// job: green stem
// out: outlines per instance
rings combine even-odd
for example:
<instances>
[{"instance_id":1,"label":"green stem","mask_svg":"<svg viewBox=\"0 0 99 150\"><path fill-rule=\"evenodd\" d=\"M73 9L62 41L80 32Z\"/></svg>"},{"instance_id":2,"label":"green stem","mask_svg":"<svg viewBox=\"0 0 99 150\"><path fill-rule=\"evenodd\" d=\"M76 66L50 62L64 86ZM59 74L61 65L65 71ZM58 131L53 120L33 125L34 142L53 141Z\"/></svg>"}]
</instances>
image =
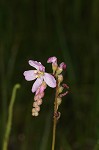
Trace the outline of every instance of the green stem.
<instances>
[{"instance_id":1,"label":"green stem","mask_svg":"<svg viewBox=\"0 0 99 150\"><path fill-rule=\"evenodd\" d=\"M52 144L52 150L56 149L55 148L55 142L56 132L57 118L55 115L56 113L57 115L57 104L58 90L58 85L56 88L56 92L54 105L54 116L53 127L53 131Z\"/></svg>"},{"instance_id":2,"label":"green stem","mask_svg":"<svg viewBox=\"0 0 99 150\"><path fill-rule=\"evenodd\" d=\"M17 89L20 88L20 84L16 84L13 88L11 99L9 106L8 115L8 119L5 132L3 144L2 150L7 150L9 139L11 128L13 113L13 106L15 101Z\"/></svg>"}]
</instances>

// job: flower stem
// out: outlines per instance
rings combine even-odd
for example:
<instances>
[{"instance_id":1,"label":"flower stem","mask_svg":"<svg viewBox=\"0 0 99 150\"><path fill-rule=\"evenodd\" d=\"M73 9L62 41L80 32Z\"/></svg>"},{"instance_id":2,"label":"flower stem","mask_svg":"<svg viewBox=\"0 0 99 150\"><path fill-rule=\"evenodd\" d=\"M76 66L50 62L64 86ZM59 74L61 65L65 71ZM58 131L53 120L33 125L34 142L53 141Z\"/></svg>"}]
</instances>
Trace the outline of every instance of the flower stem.
<instances>
[{"instance_id":1,"label":"flower stem","mask_svg":"<svg viewBox=\"0 0 99 150\"><path fill-rule=\"evenodd\" d=\"M56 117L54 118L53 129L53 133L52 146L52 150L54 150L55 146L55 142L56 130Z\"/></svg>"},{"instance_id":2,"label":"flower stem","mask_svg":"<svg viewBox=\"0 0 99 150\"><path fill-rule=\"evenodd\" d=\"M15 100L16 96L16 92L19 87L20 89L20 84L16 84L13 88L12 94L9 106L8 115L8 119L5 131L4 139L3 144L2 150L7 150L9 138L10 134L12 121L13 111L13 107Z\"/></svg>"},{"instance_id":3,"label":"flower stem","mask_svg":"<svg viewBox=\"0 0 99 150\"><path fill-rule=\"evenodd\" d=\"M52 144L52 150L56 149L55 148L55 143L56 131L57 119L57 115L56 117L57 113L57 104L58 90L58 85L56 88L55 100L54 103L54 114L53 127L53 131ZM56 114L56 115L55 116L55 114Z\"/></svg>"}]
</instances>

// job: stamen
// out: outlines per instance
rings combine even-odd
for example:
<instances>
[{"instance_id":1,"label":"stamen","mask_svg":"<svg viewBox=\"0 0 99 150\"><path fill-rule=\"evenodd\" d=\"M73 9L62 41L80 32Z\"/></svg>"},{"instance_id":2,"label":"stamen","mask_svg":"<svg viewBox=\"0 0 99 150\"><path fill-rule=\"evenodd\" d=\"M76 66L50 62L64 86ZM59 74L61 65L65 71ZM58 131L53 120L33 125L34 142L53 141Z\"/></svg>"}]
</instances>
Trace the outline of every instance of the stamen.
<instances>
[{"instance_id":1,"label":"stamen","mask_svg":"<svg viewBox=\"0 0 99 150\"><path fill-rule=\"evenodd\" d=\"M36 75L36 79L37 78L40 76Z\"/></svg>"}]
</instances>

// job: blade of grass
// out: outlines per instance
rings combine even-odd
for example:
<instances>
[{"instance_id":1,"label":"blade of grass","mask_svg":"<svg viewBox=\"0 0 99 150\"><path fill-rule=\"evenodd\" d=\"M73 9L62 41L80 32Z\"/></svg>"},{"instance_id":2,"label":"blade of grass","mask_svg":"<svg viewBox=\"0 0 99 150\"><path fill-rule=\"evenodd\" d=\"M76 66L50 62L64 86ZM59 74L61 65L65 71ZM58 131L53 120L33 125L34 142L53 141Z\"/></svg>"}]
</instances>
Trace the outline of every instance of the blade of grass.
<instances>
[{"instance_id":1,"label":"blade of grass","mask_svg":"<svg viewBox=\"0 0 99 150\"><path fill-rule=\"evenodd\" d=\"M13 88L12 94L9 106L8 115L8 119L5 131L4 139L3 144L2 150L7 150L9 139L10 134L11 130L12 121L13 113L13 108L16 96L17 89L21 88L20 87L20 84L16 84Z\"/></svg>"}]
</instances>

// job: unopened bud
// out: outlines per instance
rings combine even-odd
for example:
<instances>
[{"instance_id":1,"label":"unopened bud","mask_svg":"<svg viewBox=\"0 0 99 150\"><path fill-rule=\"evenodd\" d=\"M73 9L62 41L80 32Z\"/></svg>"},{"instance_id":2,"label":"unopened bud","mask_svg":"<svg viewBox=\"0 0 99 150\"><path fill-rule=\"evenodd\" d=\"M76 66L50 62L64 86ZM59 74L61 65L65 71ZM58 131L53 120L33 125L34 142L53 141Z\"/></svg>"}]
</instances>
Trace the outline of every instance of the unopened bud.
<instances>
[{"instance_id":1,"label":"unopened bud","mask_svg":"<svg viewBox=\"0 0 99 150\"><path fill-rule=\"evenodd\" d=\"M66 93L60 94L60 96L61 98L67 95L68 93L68 91L64 92Z\"/></svg>"},{"instance_id":2,"label":"unopened bud","mask_svg":"<svg viewBox=\"0 0 99 150\"><path fill-rule=\"evenodd\" d=\"M54 55L53 57L48 58L47 63L57 63L57 59Z\"/></svg>"},{"instance_id":3,"label":"unopened bud","mask_svg":"<svg viewBox=\"0 0 99 150\"><path fill-rule=\"evenodd\" d=\"M38 116L39 115L38 111L34 110L36 109L34 107L32 110L32 116Z\"/></svg>"},{"instance_id":4,"label":"unopened bud","mask_svg":"<svg viewBox=\"0 0 99 150\"><path fill-rule=\"evenodd\" d=\"M38 106L34 109L38 112L40 111L40 107Z\"/></svg>"},{"instance_id":5,"label":"unopened bud","mask_svg":"<svg viewBox=\"0 0 99 150\"><path fill-rule=\"evenodd\" d=\"M47 86L46 82L43 81L42 84L44 88L45 90Z\"/></svg>"},{"instance_id":6,"label":"unopened bud","mask_svg":"<svg viewBox=\"0 0 99 150\"><path fill-rule=\"evenodd\" d=\"M58 67L57 63L57 59L54 55L53 57L50 57L47 61L47 63L52 63L53 75L57 69L57 65Z\"/></svg>"},{"instance_id":7,"label":"unopened bud","mask_svg":"<svg viewBox=\"0 0 99 150\"><path fill-rule=\"evenodd\" d=\"M66 69L66 64L63 62L62 62L59 67L62 69Z\"/></svg>"},{"instance_id":8,"label":"unopened bud","mask_svg":"<svg viewBox=\"0 0 99 150\"><path fill-rule=\"evenodd\" d=\"M37 101L38 99L38 95L35 95L34 97L34 101Z\"/></svg>"},{"instance_id":9,"label":"unopened bud","mask_svg":"<svg viewBox=\"0 0 99 150\"><path fill-rule=\"evenodd\" d=\"M36 111L34 115L37 116L40 114L37 112Z\"/></svg>"},{"instance_id":10,"label":"unopened bud","mask_svg":"<svg viewBox=\"0 0 99 150\"><path fill-rule=\"evenodd\" d=\"M59 96L57 99L57 105L59 106L61 104L62 100Z\"/></svg>"},{"instance_id":11,"label":"unopened bud","mask_svg":"<svg viewBox=\"0 0 99 150\"><path fill-rule=\"evenodd\" d=\"M59 75L58 76L58 81L60 84L63 80L63 75L61 74Z\"/></svg>"},{"instance_id":12,"label":"unopened bud","mask_svg":"<svg viewBox=\"0 0 99 150\"><path fill-rule=\"evenodd\" d=\"M35 113L36 112L35 108L32 108L32 113Z\"/></svg>"},{"instance_id":13,"label":"unopened bud","mask_svg":"<svg viewBox=\"0 0 99 150\"><path fill-rule=\"evenodd\" d=\"M56 75L58 75L64 70L62 68L58 67L56 73Z\"/></svg>"},{"instance_id":14,"label":"unopened bud","mask_svg":"<svg viewBox=\"0 0 99 150\"><path fill-rule=\"evenodd\" d=\"M57 68L58 64L57 66L57 63L52 63L52 66L53 74L56 72Z\"/></svg>"},{"instance_id":15,"label":"unopened bud","mask_svg":"<svg viewBox=\"0 0 99 150\"><path fill-rule=\"evenodd\" d=\"M65 68L66 70L66 65L63 61L59 66L57 70L56 75L59 75Z\"/></svg>"},{"instance_id":16,"label":"unopened bud","mask_svg":"<svg viewBox=\"0 0 99 150\"><path fill-rule=\"evenodd\" d=\"M40 100L37 100L37 104L40 105L42 104L42 99L38 99Z\"/></svg>"},{"instance_id":17,"label":"unopened bud","mask_svg":"<svg viewBox=\"0 0 99 150\"><path fill-rule=\"evenodd\" d=\"M35 116L35 113L32 113L32 116Z\"/></svg>"},{"instance_id":18,"label":"unopened bud","mask_svg":"<svg viewBox=\"0 0 99 150\"><path fill-rule=\"evenodd\" d=\"M43 92L39 94L38 95L38 99L40 99L44 97L44 92Z\"/></svg>"},{"instance_id":19,"label":"unopened bud","mask_svg":"<svg viewBox=\"0 0 99 150\"><path fill-rule=\"evenodd\" d=\"M61 86L60 86L58 90L58 93L62 93L62 92L64 88Z\"/></svg>"},{"instance_id":20,"label":"unopened bud","mask_svg":"<svg viewBox=\"0 0 99 150\"><path fill-rule=\"evenodd\" d=\"M69 86L66 84L62 84L63 87L69 89Z\"/></svg>"},{"instance_id":21,"label":"unopened bud","mask_svg":"<svg viewBox=\"0 0 99 150\"><path fill-rule=\"evenodd\" d=\"M38 105L37 101L33 103L33 107L37 107Z\"/></svg>"}]
</instances>

